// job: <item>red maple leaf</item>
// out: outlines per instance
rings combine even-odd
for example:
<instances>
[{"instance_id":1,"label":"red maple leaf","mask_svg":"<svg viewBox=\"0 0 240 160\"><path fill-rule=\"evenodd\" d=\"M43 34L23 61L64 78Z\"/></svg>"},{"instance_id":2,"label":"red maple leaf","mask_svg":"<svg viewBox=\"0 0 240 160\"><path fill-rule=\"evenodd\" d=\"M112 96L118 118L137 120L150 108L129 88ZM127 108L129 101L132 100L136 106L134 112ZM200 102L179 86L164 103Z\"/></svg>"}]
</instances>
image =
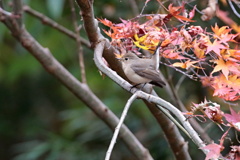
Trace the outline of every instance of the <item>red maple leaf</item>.
<instances>
[{"instance_id":1,"label":"red maple leaf","mask_svg":"<svg viewBox=\"0 0 240 160\"><path fill-rule=\"evenodd\" d=\"M224 148L224 147L218 144L212 143L214 144L210 144L204 147L201 148L204 149L209 150L209 152L208 152L206 157L205 160L216 159L221 155L220 153Z\"/></svg>"},{"instance_id":2,"label":"red maple leaf","mask_svg":"<svg viewBox=\"0 0 240 160\"><path fill-rule=\"evenodd\" d=\"M205 54L207 54L211 51L213 51L219 56L221 56L220 52L222 48L223 49L229 49L221 43L221 42L216 39L213 43L209 41L207 45L207 49Z\"/></svg>"},{"instance_id":3,"label":"red maple leaf","mask_svg":"<svg viewBox=\"0 0 240 160\"><path fill-rule=\"evenodd\" d=\"M184 9L184 6L183 5L178 7L174 7L173 4L170 4L168 7L169 14L164 18L165 20L163 21L165 21L173 17L177 18L178 20L183 21L194 22L194 20L192 20L186 17L179 15ZM193 12L196 10L194 9L193 9L194 11L192 11L190 16L192 16L189 18L193 18L194 13Z\"/></svg>"},{"instance_id":4,"label":"red maple leaf","mask_svg":"<svg viewBox=\"0 0 240 160\"><path fill-rule=\"evenodd\" d=\"M224 116L231 126L233 126L236 130L240 131L240 112L238 113L236 113L231 107L230 110L231 114L224 114Z\"/></svg>"}]
</instances>

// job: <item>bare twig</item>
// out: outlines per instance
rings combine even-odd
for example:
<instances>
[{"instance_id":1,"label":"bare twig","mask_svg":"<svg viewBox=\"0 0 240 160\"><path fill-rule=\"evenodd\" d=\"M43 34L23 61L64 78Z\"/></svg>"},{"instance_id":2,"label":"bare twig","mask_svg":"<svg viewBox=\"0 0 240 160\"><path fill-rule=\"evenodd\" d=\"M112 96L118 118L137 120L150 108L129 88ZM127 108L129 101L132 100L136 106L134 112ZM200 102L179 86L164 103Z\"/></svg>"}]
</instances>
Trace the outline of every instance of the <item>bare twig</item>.
<instances>
[{"instance_id":1,"label":"bare twig","mask_svg":"<svg viewBox=\"0 0 240 160\"><path fill-rule=\"evenodd\" d=\"M71 38L75 39L77 38L75 33L70 30L59 24L53 20L49 18L43 14L35 10L28 6L23 6L23 10L33 16L37 18L42 21L42 23L52 27L63 33ZM80 38L81 43L85 45L85 46L89 48L91 47L89 42L81 37Z\"/></svg>"},{"instance_id":2,"label":"bare twig","mask_svg":"<svg viewBox=\"0 0 240 160\"><path fill-rule=\"evenodd\" d=\"M0 14L2 14L8 16L12 16L12 13L4 10L0 7Z\"/></svg>"},{"instance_id":3,"label":"bare twig","mask_svg":"<svg viewBox=\"0 0 240 160\"><path fill-rule=\"evenodd\" d=\"M191 137L188 132L184 129L182 125L180 125L176 119L170 114L168 110L164 108L159 105L156 106L171 120L180 130L182 130L190 139Z\"/></svg>"},{"instance_id":4,"label":"bare twig","mask_svg":"<svg viewBox=\"0 0 240 160\"><path fill-rule=\"evenodd\" d=\"M235 8L232 2L232 0L228 0L228 2L232 10L237 17L240 18L240 14L238 12Z\"/></svg>"},{"instance_id":5,"label":"bare twig","mask_svg":"<svg viewBox=\"0 0 240 160\"><path fill-rule=\"evenodd\" d=\"M123 111L119 122L116 128L115 127L115 131L114 133L110 144L106 154L105 160L110 160L110 158L112 151L117 139L117 137L119 133L121 127L125 119L129 109L134 100L137 98L137 92L139 91L135 92L135 94L133 94L127 102L127 104L125 106Z\"/></svg>"},{"instance_id":6,"label":"bare twig","mask_svg":"<svg viewBox=\"0 0 240 160\"><path fill-rule=\"evenodd\" d=\"M77 22L77 17L75 12L75 8L73 0L69 0L69 1L71 8L73 23L75 29L76 35L76 41L78 50L79 62L80 67L81 77L83 83L87 83L85 71L84 59L82 46L81 44L80 29Z\"/></svg>"}]
</instances>

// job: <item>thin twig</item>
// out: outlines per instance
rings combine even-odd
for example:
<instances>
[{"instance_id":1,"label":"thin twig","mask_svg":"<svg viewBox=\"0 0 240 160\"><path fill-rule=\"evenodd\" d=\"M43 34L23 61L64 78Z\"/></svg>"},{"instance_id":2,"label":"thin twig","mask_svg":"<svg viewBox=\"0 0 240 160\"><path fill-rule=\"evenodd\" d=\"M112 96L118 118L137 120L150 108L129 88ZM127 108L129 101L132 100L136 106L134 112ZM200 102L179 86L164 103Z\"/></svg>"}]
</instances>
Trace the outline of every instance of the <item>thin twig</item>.
<instances>
[{"instance_id":1,"label":"thin twig","mask_svg":"<svg viewBox=\"0 0 240 160\"><path fill-rule=\"evenodd\" d=\"M159 105L156 106L171 120L180 130L182 130L190 139L191 137L187 131L185 130L183 126L179 124L177 120L170 114L168 110L164 108Z\"/></svg>"},{"instance_id":2,"label":"thin twig","mask_svg":"<svg viewBox=\"0 0 240 160\"><path fill-rule=\"evenodd\" d=\"M122 113L120 120L116 128L115 129L111 142L107 151L106 154L105 160L110 160L111 154L115 144L120 130L123 123L125 119L129 109L134 100L137 98L137 93L138 91L134 93L127 102Z\"/></svg>"},{"instance_id":3,"label":"thin twig","mask_svg":"<svg viewBox=\"0 0 240 160\"><path fill-rule=\"evenodd\" d=\"M232 10L237 17L240 18L240 15L235 8L232 2L232 0L228 0L228 2Z\"/></svg>"},{"instance_id":4,"label":"thin twig","mask_svg":"<svg viewBox=\"0 0 240 160\"><path fill-rule=\"evenodd\" d=\"M80 69L81 75L82 84L83 83L87 84L85 69L84 59L82 46L80 36L80 29L77 22L77 18L75 10L75 8L73 0L69 0L70 5L71 9L73 24L75 29L76 35L75 33L76 37L76 41L78 50L79 62Z\"/></svg>"},{"instance_id":5,"label":"thin twig","mask_svg":"<svg viewBox=\"0 0 240 160\"><path fill-rule=\"evenodd\" d=\"M43 14L35 10L28 6L23 6L23 10L42 21L42 23L52 27L63 33L69 37L75 39L76 39L76 34L70 30L63 26L59 24L55 21L51 19ZM80 38L81 43L85 45L86 47L91 48L91 46L89 42L81 37Z\"/></svg>"},{"instance_id":6,"label":"thin twig","mask_svg":"<svg viewBox=\"0 0 240 160\"><path fill-rule=\"evenodd\" d=\"M12 13L4 10L0 7L0 13L7 16L12 16Z\"/></svg>"}]
</instances>

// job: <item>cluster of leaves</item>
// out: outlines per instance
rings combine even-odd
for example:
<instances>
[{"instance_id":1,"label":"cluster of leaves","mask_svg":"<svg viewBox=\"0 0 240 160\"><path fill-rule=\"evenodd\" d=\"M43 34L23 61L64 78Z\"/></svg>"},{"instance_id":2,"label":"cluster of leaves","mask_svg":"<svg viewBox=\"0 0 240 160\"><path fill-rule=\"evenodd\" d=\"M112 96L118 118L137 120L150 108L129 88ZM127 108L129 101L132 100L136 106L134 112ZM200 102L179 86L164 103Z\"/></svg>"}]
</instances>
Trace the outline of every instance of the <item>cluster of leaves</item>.
<instances>
[{"instance_id":1,"label":"cluster of leaves","mask_svg":"<svg viewBox=\"0 0 240 160\"><path fill-rule=\"evenodd\" d=\"M174 7L171 3L166 10L167 10L167 14L156 14L140 15L130 20L125 20L121 19L121 23L116 24L106 19L100 19L99 21L110 28L110 31L103 30L112 40L112 45L121 50L129 50L138 53L139 48L140 49L146 50L152 53L156 48L158 44L161 44L160 50L161 56L166 59L164 64L174 68L179 68L185 71L190 71L195 75L194 78L200 79L204 86L209 86L214 89L213 95L224 99L228 101L235 101L240 99L240 50L238 49L239 45L236 39L239 35L230 33L233 30L226 26L220 27L216 24L212 29L213 32L208 32L200 26L190 25L190 22L195 22L191 19L195 16L195 7L189 12L185 9L183 5L179 7ZM179 25L171 26L169 22L175 19L181 23ZM143 24L139 22L143 17L145 21Z\"/></svg>"},{"instance_id":2,"label":"cluster of leaves","mask_svg":"<svg viewBox=\"0 0 240 160\"><path fill-rule=\"evenodd\" d=\"M225 147L224 146L224 141L230 129L232 128L239 132L240 132L240 113L236 113L231 107L230 110L231 114L224 113L224 112L220 110L220 106L219 104L209 101L205 101L199 104L193 104L191 112L186 113L184 113L190 117L201 117L205 119L209 119L221 127L221 125L228 127L229 127L225 133L222 136L219 144L214 143L206 145L206 146L202 148L205 149L209 151L206 157L206 160L210 159L214 159L221 158L228 160L239 160L240 158L240 146L234 145L230 146L231 148L230 152L223 158L221 154ZM197 111L201 111L203 115L196 115ZM226 119L224 121L223 117L224 118Z\"/></svg>"}]
</instances>

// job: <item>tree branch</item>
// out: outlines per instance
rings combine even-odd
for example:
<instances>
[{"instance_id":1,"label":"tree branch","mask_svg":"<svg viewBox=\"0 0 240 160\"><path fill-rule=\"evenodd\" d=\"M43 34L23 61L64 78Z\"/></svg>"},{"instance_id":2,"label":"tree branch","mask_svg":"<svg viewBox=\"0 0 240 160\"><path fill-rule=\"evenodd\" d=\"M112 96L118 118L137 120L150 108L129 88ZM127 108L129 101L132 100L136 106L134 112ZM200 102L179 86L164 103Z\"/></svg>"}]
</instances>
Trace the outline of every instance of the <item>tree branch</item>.
<instances>
[{"instance_id":1,"label":"tree branch","mask_svg":"<svg viewBox=\"0 0 240 160\"><path fill-rule=\"evenodd\" d=\"M82 45L81 46L80 27L78 25L77 21L77 17L75 12L75 8L73 0L69 0L69 1L71 8L72 15L73 25L75 29L76 35L76 40L78 52L79 60L80 70L81 74L81 78L83 83L87 83L85 71L85 68L84 59Z\"/></svg>"},{"instance_id":2,"label":"tree branch","mask_svg":"<svg viewBox=\"0 0 240 160\"><path fill-rule=\"evenodd\" d=\"M22 45L25 48L38 60L47 71L61 82L65 86L77 97L84 103L101 119L113 130L120 120L103 104L101 100L99 100L89 88L86 84L81 83L70 73L53 57L51 53L47 48L43 48L26 30L23 26L19 31L19 26L11 25L7 25L7 26L13 34L13 35ZM152 160L148 150L143 147L142 145L124 124L120 132L120 136L126 145L135 156L140 160L142 160L142 157L146 157L146 160ZM14 23L15 19L11 17L7 17L10 22Z\"/></svg>"},{"instance_id":3,"label":"tree branch","mask_svg":"<svg viewBox=\"0 0 240 160\"><path fill-rule=\"evenodd\" d=\"M59 24L55 21L49 18L43 14L35 10L30 7L25 5L24 7L23 5L23 10L27 13L37 18L42 21L42 23L47 25L57 30L73 39L76 39L77 37L77 35L73 32L70 30ZM81 36L80 39L81 43L85 45L85 46L89 48L91 47L89 42L83 38Z\"/></svg>"},{"instance_id":4,"label":"tree branch","mask_svg":"<svg viewBox=\"0 0 240 160\"><path fill-rule=\"evenodd\" d=\"M84 26L90 42L93 47L94 47L96 43L98 43L99 40L104 38L100 32L97 21L94 17L94 14L92 6L93 5L93 1L91 0L76 0L76 3L77 1L79 8L80 6L81 11L80 13L82 17L84 22Z\"/></svg>"},{"instance_id":5,"label":"tree branch","mask_svg":"<svg viewBox=\"0 0 240 160\"><path fill-rule=\"evenodd\" d=\"M17 18L16 17L17 21L17 24L18 22L19 26L22 26L22 12L23 14L22 5L22 1L20 0L13 0L13 13Z\"/></svg>"},{"instance_id":6,"label":"tree branch","mask_svg":"<svg viewBox=\"0 0 240 160\"><path fill-rule=\"evenodd\" d=\"M106 154L105 160L110 160L110 157L114 146L116 142L117 138L118 135L122 125L124 121L128 111L130 107L130 106L137 97L137 92L139 91L135 92L136 93L132 95L127 102L127 104L125 106L123 111L119 122L116 128L115 127L115 131L110 144Z\"/></svg>"}]
</instances>

